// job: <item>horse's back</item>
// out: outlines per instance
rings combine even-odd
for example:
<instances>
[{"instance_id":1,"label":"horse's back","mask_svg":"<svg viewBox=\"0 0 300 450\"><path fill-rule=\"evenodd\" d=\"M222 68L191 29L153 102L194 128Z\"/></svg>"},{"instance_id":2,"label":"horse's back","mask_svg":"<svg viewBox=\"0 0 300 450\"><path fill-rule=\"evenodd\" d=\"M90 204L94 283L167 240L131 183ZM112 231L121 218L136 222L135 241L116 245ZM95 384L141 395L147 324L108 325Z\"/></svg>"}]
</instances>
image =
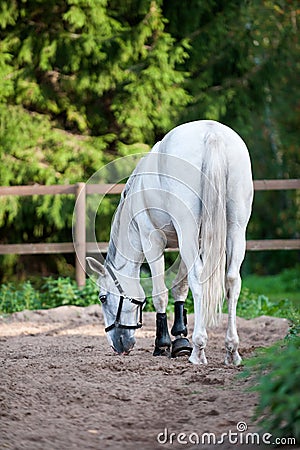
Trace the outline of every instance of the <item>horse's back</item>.
<instances>
[{"instance_id":1,"label":"horse's back","mask_svg":"<svg viewBox=\"0 0 300 450\"><path fill-rule=\"evenodd\" d=\"M215 121L201 120L180 125L172 130L159 142L155 145L150 153L140 161L132 177L130 191L136 193L132 198L131 207L133 211L132 215L136 216L137 210L146 212L138 217L146 216L142 220L152 222L154 228L159 228L177 219L177 223L187 220L187 212L192 211L196 222L200 220L203 210L205 187L208 183L212 187L205 190L211 194L222 192L229 218L242 222L248 220L252 203L253 187L250 158L246 145L238 134L228 127ZM215 179L220 186L215 190L216 185ZM206 200L211 203L212 198ZM144 226L140 228L149 229Z\"/></svg>"},{"instance_id":2,"label":"horse's back","mask_svg":"<svg viewBox=\"0 0 300 450\"><path fill-rule=\"evenodd\" d=\"M171 130L155 148L155 152L165 156L163 161L167 161L163 169L168 172L168 156L185 161L189 164L181 166L187 169L193 167L200 172L205 164L205 158L208 158L210 152L216 151L216 145L209 146L209 142L213 140L217 141L222 148L224 165L224 172L226 176L227 186L227 191L234 191L239 187L243 190L251 192L252 188L252 176L250 158L246 145L240 136L233 130L227 126L215 121L209 120L201 120L183 124Z\"/></svg>"},{"instance_id":3,"label":"horse's back","mask_svg":"<svg viewBox=\"0 0 300 450\"><path fill-rule=\"evenodd\" d=\"M178 126L165 135L164 139L159 143L159 147L155 146L155 151L164 154L172 155L176 157L181 158L193 164L202 163L204 152L205 143L209 136L215 136L223 143L227 162L229 164L236 162L241 158L249 163L250 162L247 148L241 137L233 130L227 126L215 121L209 120L200 120L183 124Z\"/></svg>"}]
</instances>

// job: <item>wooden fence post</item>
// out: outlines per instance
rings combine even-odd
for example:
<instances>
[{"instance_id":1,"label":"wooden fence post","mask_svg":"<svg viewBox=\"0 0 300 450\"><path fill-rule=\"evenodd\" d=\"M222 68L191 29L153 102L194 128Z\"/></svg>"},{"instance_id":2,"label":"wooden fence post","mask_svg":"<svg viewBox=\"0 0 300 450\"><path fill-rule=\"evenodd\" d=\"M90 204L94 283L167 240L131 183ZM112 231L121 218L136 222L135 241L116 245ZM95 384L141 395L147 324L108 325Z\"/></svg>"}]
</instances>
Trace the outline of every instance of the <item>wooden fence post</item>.
<instances>
[{"instance_id":1,"label":"wooden fence post","mask_svg":"<svg viewBox=\"0 0 300 450\"><path fill-rule=\"evenodd\" d=\"M84 287L86 280L86 187L85 183L80 182L76 186L76 192L75 215L75 241L74 243L75 247L76 269L76 282L79 287Z\"/></svg>"}]
</instances>

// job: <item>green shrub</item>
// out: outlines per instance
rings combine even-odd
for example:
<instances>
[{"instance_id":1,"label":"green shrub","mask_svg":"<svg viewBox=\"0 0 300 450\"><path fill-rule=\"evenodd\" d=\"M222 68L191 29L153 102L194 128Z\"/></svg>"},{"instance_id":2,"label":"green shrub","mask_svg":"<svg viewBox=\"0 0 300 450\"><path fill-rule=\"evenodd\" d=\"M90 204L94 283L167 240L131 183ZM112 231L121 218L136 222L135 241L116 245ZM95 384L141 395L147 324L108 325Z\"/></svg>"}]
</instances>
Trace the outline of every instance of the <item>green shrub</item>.
<instances>
[{"instance_id":1,"label":"green shrub","mask_svg":"<svg viewBox=\"0 0 300 450\"><path fill-rule=\"evenodd\" d=\"M87 306L98 302L98 288L93 280L88 279L84 288L79 290L75 281L69 278L64 278L60 277L57 279L50 278L46 278L40 289L35 289L29 281L24 283L19 286L12 284L13 283L0 285L0 313L5 314L21 311L25 309L45 309L52 308L64 305L68 305Z\"/></svg>"},{"instance_id":2,"label":"green shrub","mask_svg":"<svg viewBox=\"0 0 300 450\"><path fill-rule=\"evenodd\" d=\"M67 278L63 278L59 277L58 279L47 278L42 288L43 307L47 308L51 308L63 305L72 304L76 303L77 293L77 287L75 283L72 279Z\"/></svg>"},{"instance_id":3,"label":"green shrub","mask_svg":"<svg viewBox=\"0 0 300 450\"><path fill-rule=\"evenodd\" d=\"M91 278L87 279L86 284L83 289L79 291L79 296L77 305L80 306L85 306L99 303L99 289L95 282L91 279L89 279Z\"/></svg>"},{"instance_id":4,"label":"green shrub","mask_svg":"<svg viewBox=\"0 0 300 450\"><path fill-rule=\"evenodd\" d=\"M244 318L249 319L264 315L279 317L287 317L290 315L291 305L290 301L288 299L276 300L271 300L265 295L259 295L252 292L247 288L243 288L241 292L239 300L237 306L237 315ZM227 303L226 301L224 304L224 312L228 312Z\"/></svg>"},{"instance_id":5,"label":"green shrub","mask_svg":"<svg viewBox=\"0 0 300 450\"><path fill-rule=\"evenodd\" d=\"M43 307L48 308L66 305L87 306L93 304L98 303L98 288L95 282L87 278L85 288L79 289L75 281L70 278L64 278L60 277L57 279L47 278L41 290L43 301Z\"/></svg>"},{"instance_id":6,"label":"green shrub","mask_svg":"<svg viewBox=\"0 0 300 450\"><path fill-rule=\"evenodd\" d=\"M10 313L27 309L44 309L51 308L63 305L70 305L85 306L98 303L98 296L99 290L94 280L88 278L84 287L80 290L75 281L69 277L60 277L56 279L50 277L44 279L42 283L37 284L33 284L29 281L19 285L11 283L0 285L0 313ZM265 295L260 295L253 292L247 288L243 288L237 306L237 315L244 318L248 319L264 315L291 318L293 321L293 309L292 305L288 299L272 300ZM189 314L193 312L193 300L190 291L185 306ZM152 299L148 297L145 311L154 311ZM172 313L174 309L173 300L171 297L167 309L167 313ZM285 275L291 282L295 276L290 269ZM224 302L223 312L227 312L227 301Z\"/></svg>"},{"instance_id":7,"label":"green shrub","mask_svg":"<svg viewBox=\"0 0 300 450\"><path fill-rule=\"evenodd\" d=\"M259 396L259 401L253 418L257 423L263 432L271 433L275 437L295 437L298 443L300 443L300 338L299 334L294 334L293 337L266 349L262 349L255 357L245 362L246 369L242 375L252 377L255 384L252 390L258 392Z\"/></svg>"},{"instance_id":8,"label":"green shrub","mask_svg":"<svg viewBox=\"0 0 300 450\"><path fill-rule=\"evenodd\" d=\"M41 308L41 296L39 292L35 290L30 281L26 281L28 282L23 283L19 289L14 285L10 283L1 285L0 290L0 312L7 313L11 313L21 311L25 309L37 309Z\"/></svg>"},{"instance_id":9,"label":"green shrub","mask_svg":"<svg viewBox=\"0 0 300 450\"><path fill-rule=\"evenodd\" d=\"M300 312L297 310L291 310L290 313L289 317L288 317L290 321L290 325L288 333L285 339L288 341L296 337L300 336ZM300 360L299 363L300 365Z\"/></svg>"}]
</instances>

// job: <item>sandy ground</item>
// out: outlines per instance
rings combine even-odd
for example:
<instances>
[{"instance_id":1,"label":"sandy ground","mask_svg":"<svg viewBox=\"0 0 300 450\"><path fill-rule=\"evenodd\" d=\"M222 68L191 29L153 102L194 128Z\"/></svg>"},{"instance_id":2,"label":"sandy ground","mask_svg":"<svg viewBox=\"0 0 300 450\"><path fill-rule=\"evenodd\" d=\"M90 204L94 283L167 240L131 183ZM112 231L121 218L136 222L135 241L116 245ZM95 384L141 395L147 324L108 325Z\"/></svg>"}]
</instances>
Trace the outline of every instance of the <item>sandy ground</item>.
<instances>
[{"instance_id":1,"label":"sandy ground","mask_svg":"<svg viewBox=\"0 0 300 450\"><path fill-rule=\"evenodd\" d=\"M237 423L244 422L248 425L248 432L256 431L250 421L257 399L254 393L247 391L250 382L235 378L241 369L223 366L226 315L220 327L209 332L209 342L207 350L208 365L196 367L190 364L186 357L174 359L152 356L155 333L155 313L144 313L144 327L136 332L137 342L135 349L129 356L117 356L112 353L106 340L100 307L96 305L87 308L71 307L61 307L52 310L16 313L9 318L0 318L0 372L1 376L0 397L0 448L35 450L103 449L214 448L212 445L193 445L205 432L214 433L219 437L230 430L237 432ZM285 336L289 323L284 319L261 317L250 321L238 319L241 355L246 359L257 347L270 345L275 341ZM241 448L236 445L224 445L215 448ZM193 316L189 316L189 329L192 330Z\"/></svg>"}]
</instances>

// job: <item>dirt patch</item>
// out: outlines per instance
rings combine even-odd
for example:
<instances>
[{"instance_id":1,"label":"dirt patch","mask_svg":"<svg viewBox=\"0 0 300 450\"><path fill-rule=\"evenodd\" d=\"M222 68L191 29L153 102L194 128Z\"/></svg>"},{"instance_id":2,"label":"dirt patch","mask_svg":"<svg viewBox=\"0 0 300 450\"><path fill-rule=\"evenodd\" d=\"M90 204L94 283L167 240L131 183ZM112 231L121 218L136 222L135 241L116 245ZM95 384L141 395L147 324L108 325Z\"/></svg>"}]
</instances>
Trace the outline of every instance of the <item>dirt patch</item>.
<instances>
[{"instance_id":1,"label":"dirt patch","mask_svg":"<svg viewBox=\"0 0 300 450\"><path fill-rule=\"evenodd\" d=\"M196 448L191 444L177 444L178 433L183 433L194 441L205 432L214 433L219 436L230 430L236 431L237 423L243 421L254 431L250 418L257 400L255 394L247 392L247 382L235 379L240 369L223 366L226 315L220 327L209 332L209 342L207 350L208 365L197 367L190 364L186 358L171 359L152 356L155 333L155 313L144 313L144 327L136 332L137 344L130 356L115 356L107 344L99 305L86 308L72 307L62 307L46 311L25 311L0 320L0 362L1 366L0 421L0 447L4 449L48 450L75 449L136 449L138 445L144 449L169 448ZM288 325L287 320L267 317L261 317L250 321L238 319L242 356L246 359L257 347L269 345L286 335ZM192 314L189 318L189 327L192 331L193 318ZM164 444L166 434L173 444ZM156 440L160 432L160 443ZM171 439L170 433L177 433Z\"/></svg>"}]
</instances>

